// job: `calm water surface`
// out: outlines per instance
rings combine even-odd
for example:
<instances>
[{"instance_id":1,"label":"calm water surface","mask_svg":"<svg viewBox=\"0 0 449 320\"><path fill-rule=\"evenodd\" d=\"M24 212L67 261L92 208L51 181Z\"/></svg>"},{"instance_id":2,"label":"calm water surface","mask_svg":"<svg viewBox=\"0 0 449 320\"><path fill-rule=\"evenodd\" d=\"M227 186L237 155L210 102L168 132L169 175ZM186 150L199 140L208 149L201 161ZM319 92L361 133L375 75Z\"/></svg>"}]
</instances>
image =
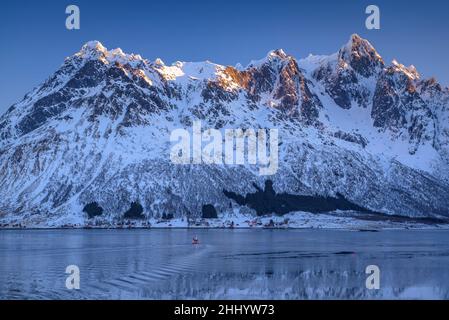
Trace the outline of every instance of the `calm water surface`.
<instances>
[{"instance_id":1,"label":"calm water surface","mask_svg":"<svg viewBox=\"0 0 449 320\"><path fill-rule=\"evenodd\" d=\"M410 230L371 232L312 230L200 230L183 229L172 230L0 230L0 299L374 299L398 298L403 299L449 299L449 231L414 231ZM379 266L381 273L379 290L368 290L365 286L365 267L372 264ZM68 290L65 286L66 277L65 270L68 265L77 265L80 269L80 290ZM191 240L194 235L199 236L200 245L192 245Z\"/></svg>"}]
</instances>

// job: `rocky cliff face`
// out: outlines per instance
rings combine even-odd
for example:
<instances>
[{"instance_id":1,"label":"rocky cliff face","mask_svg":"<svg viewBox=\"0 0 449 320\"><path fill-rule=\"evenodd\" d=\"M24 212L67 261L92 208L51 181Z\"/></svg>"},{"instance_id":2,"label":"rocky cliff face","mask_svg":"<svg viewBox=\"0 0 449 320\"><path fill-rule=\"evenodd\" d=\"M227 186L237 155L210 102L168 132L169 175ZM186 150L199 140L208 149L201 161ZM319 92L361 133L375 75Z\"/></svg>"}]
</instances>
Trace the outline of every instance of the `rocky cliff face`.
<instances>
[{"instance_id":1,"label":"rocky cliff face","mask_svg":"<svg viewBox=\"0 0 449 320\"><path fill-rule=\"evenodd\" d=\"M372 211L417 217L426 216L449 216L449 91L432 79L422 79L414 67L406 67L395 61L388 66L368 41L354 35L336 54L328 56L310 56L299 61L280 50L273 51L261 60L252 62L244 69L204 62L177 62L169 66L158 60L151 62L138 55L124 53L119 49L109 51L96 41L87 43L77 54L67 58L59 70L8 110L0 119L0 220L21 222L30 225L42 224L59 225L69 222L86 223L90 217L82 210L86 204L95 202L103 209L102 218L118 222L134 201L141 204L145 218L172 214L176 217L201 215L202 205L213 204L220 215L230 211L255 212L232 201L224 195L223 189L242 195L255 192L254 185L262 187L268 178L272 181L275 192L296 195L343 196L353 203ZM281 139L279 169L274 176L260 177L254 165L175 165L170 162L170 131L177 128L189 128L195 120L202 120L204 128L277 128Z\"/></svg>"}]
</instances>

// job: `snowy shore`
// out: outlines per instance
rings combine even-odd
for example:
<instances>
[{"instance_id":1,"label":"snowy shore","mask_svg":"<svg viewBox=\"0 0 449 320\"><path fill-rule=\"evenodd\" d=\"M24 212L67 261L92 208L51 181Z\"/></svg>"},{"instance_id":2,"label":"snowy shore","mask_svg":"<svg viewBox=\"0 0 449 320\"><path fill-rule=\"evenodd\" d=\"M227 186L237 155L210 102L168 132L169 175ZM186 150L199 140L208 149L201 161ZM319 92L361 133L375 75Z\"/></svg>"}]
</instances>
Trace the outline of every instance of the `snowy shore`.
<instances>
[{"instance_id":1,"label":"snowy shore","mask_svg":"<svg viewBox=\"0 0 449 320\"><path fill-rule=\"evenodd\" d=\"M170 228L227 228L231 229L252 228L281 229L336 229L366 231L374 231L390 229L449 229L449 220L415 218L392 216L378 216L354 213L333 212L322 214L316 214L304 212L294 212L282 216L272 215L257 217L252 215L232 214L224 214L215 219L189 219L185 218L161 219L155 219L111 221L103 219L93 219L87 220L75 219L71 216L63 217L51 222L41 222L30 220L19 222L13 221L0 221L0 229L74 229L78 228L93 229Z\"/></svg>"}]
</instances>

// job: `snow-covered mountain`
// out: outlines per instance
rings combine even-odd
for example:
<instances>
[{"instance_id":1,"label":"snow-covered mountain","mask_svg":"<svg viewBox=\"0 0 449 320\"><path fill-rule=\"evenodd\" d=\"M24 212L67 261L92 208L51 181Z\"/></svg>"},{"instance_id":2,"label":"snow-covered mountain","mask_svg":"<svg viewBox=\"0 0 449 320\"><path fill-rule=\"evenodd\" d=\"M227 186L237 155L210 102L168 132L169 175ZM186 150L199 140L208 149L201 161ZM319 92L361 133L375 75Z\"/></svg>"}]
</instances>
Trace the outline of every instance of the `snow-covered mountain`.
<instances>
[{"instance_id":1,"label":"snow-covered mountain","mask_svg":"<svg viewBox=\"0 0 449 320\"><path fill-rule=\"evenodd\" d=\"M369 42L353 34L348 42L335 54L328 56L312 56L298 60L280 50L271 51L265 58L252 62L245 68L218 65L210 62L176 62L169 66L159 59L153 62L134 54L126 54L120 49L108 50L98 41L87 42L79 52L67 58L59 70L8 110L0 119L0 220L9 223L60 225L67 223L87 224L90 219L83 207L93 203L104 211L94 219L120 221L133 202L141 204L144 218L156 218L169 214L179 217L200 217L203 205L212 204L219 214L256 214L255 210L231 200L223 190L244 196L258 191L269 178L276 194L305 195L346 199L356 205L375 212L413 217L449 217L449 88L444 88L434 79L423 79L413 66L407 67L395 61L387 65ZM190 128L195 120L201 120L204 127L220 129L231 128L277 128L281 139L279 169L274 176L260 176L254 165L176 165L170 162L170 132L177 128Z\"/></svg>"}]
</instances>

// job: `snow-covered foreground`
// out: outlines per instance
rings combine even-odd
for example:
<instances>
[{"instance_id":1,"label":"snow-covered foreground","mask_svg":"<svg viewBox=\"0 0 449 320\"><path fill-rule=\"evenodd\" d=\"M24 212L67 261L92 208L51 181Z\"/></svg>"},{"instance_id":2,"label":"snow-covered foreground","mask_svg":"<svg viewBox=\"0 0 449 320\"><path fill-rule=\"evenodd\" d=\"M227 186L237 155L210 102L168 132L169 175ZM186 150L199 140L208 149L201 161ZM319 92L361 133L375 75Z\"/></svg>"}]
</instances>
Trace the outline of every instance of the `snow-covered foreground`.
<instances>
[{"instance_id":1,"label":"snow-covered foreground","mask_svg":"<svg viewBox=\"0 0 449 320\"><path fill-rule=\"evenodd\" d=\"M274 215L255 218L252 216L229 215L218 219L202 219L193 223L188 224L186 220L182 219L176 219L172 221L167 221L155 220L151 223L151 227L158 228L174 228L178 227L183 228L262 228L285 229L331 229L354 230L372 230L395 229L449 229L449 222L432 223L416 220L395 219L386 217L372 217L372 219L367 219L366 215L360 215L348 216L349 213L337 212L326 214L316 214L304 212L296 212L280 216Z\"/></svg>"},{"instance_id":2,"label":"snow-covered foreground","mask_svg":"<svg viewBox=\"0 0 449 320\"><path fill-rule=\"evenodd\" d=\"M243 214L236 212L232 214L224 214L215 219L192 219L182 218L164 219L124 220L119 223L98 219L94 220L86 225L81 221L74 220L71 215L68 219L58 219L51 223L44 222L37 224L33 222L28 225L22 222L18 223L13 220L1 225L5 229L45 229L52 228L79 229L83 228L92 229L168 229L174 228L213 229L219 228L234 229L258 229L262 228L279 229L330 229L353 230L367 230L372 231L392 229L449 229L449 220L436 220L393 216L342 211L316 214L305 212L295 212L283 215L271 215L256 217L250 214Z\"/></svg>"},{"instance_id":3,"label":"snow-covered foreground","mask_svg":"<svg viewBox=\"0 0 449 320\"><path fill-rule=\"evenodd\" d=\"M402 230L371 232L329 230L195 229L141 230L3 230L0 235L0 299L243 299L444 299L449 299L449 257L447 251L449 239L447 230ZM68 265L78 265L80 272L80 290L67 290L65 286L66 275L65 270ZM366 277L365 270L368 265L377 265L380 270L380 290L368 290L365 286ZM198 236L200 244L192 245L193 236Z\"/></svg>"}]
</instances>

